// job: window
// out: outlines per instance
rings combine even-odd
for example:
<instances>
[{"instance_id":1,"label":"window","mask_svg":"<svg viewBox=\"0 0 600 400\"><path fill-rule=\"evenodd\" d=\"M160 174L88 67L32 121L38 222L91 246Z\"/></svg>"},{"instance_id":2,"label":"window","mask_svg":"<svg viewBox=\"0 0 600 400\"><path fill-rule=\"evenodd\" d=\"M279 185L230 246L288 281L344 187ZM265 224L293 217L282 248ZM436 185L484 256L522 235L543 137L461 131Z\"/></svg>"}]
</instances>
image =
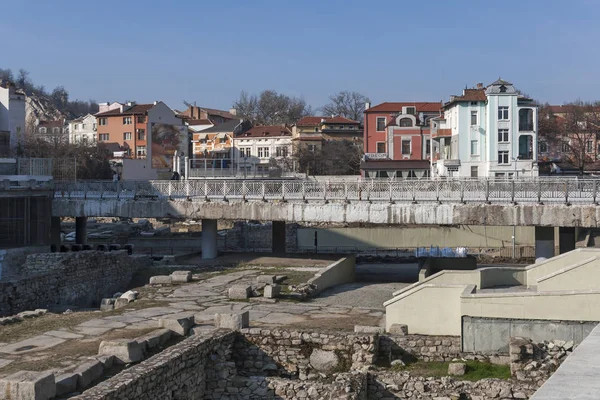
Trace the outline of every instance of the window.
<instances>
[{"instance_id":1,"label":"window","mask_svg":"<svg viewBox=\"0 0 600 400\"><path fill-rule=\"evenodd\" d=\"M338 125L337 129L343 130L345 127L344 125Z\"/></svg>"},{"instance_id":2,"label":"window","mask_svg":"<svg viewBox=\"0 0 600 400\"><path fill-rule=\"evenodd\" d=\"M222 137L219 139L219 143L222 144L226 143L227 140L226 137Z\"/></svg>"},{"instance_id":3,"label":"window","mask_svg":"<svg viewBox=\"0 0 600 400\"><path fill-rule=\"evenodd\" d=\"M139 157L145 157L146 155L146 146L136 146L136 156Z\"/></svg>"},{"instance_id":4,"label":"window","mask_svg":"<svg viewBox=\"0 0 600 400\"><path fill-rule=\"evenodd\" d=\"M478 176L478 166L471 166L471 178L477 178Z\"/></svg>"},{"instance_id":5,"label":"window","mask_svg":"<svg viewBox=\"0 0 600 400\"><path fill-rule=\"evenodd\" d=\"M431 153L431 141L430 139L426 139L426 155L430 155Z\"/></svg>"},{"instance_id":6,"label":"window","mask_svg":"<svg viewBox=\"0 0 600 400\"><path fill-rule=\"evenodd\" d=\"M287 157L288 155L288 147L286 146L277 146L276 149L276 156L279 157Z\"/></svg>"},{"instance_id":7,"label":"window","mask_svg":"<svg viewBox=\"0 0 600 400\"><path fill-rule=\"evenodd\" d=\"M74 124L73 129L73 131L79 130L79 126L81 125L78 124Z\"/></svg>"},{"instance_id":8,"label":"window","mask_svg":"<svg viewBox=\"0 0 600 400\"><path fill-rule=\"evenodd\" d=\"M472 106L477 106L478 104L478 102L476 101L471 101L470 104Z\"/></svg>"},{"instance_id":9,"label":"window","mask_svg":"<svg viewBox=\"0 0 600 400\"><path fill-rule=\"evenodd\" d=\"M498 164L509 164L509 152L507 151L498 151Z\"/></svg>"},{"instance_id":10,"label":"window","mask_svg":"<svg viewBox=\"0 0 600 400\"><path fill-rule=\"evenodd\" d=\"M88 140L87 136L84 135L82 138L82 142L85 146L86 145L88 144Z\"/></svg>"},{"instance_id":11,"label":"window","mask_svg":"<svg viewBox=\"0 0 600 400\"><path fill-rule=\"evenodd\" d=\"M315 151L316 153L317 146L313 144L310 144L307 146L309 151L314 153Z\"/></svg>"},{"instance_id":12,"label":"window","mask_svg":"<svg viewBox=\"0 0 600 400\"><path fill-rule=\"evenodd\" d=\"M407 107L406 109L406 113L409 114L414 115L416 114L416 110L415 107Z\"/></svg>"},{"instance_id":13,"label":"window","mask_svg":"<svg viewBox=\"0 0 600 400\"><path fill-rule=\"evenodd\" d=\"M137 139L140 140L145 140L145 130L143 129L137 129Z\"/></svg>"},{"instance_id":14,"label":"window","mask_svg":"<svg viewBox=\"0 0 600 400\"><path fill-rule=\"evenodd\" d=\"M509 107L505 106L499 106L498 109L498 120L508 120L509 118Z\"/></svg>"},{"instance_id":15,"label":"window","mask_svg":"<svg viewBox=\"0 0 600 400\"><path fill-rule=\"evenodd\" d=\"M125 132L123 135L123 139L126 140L131 140L132 138L132 133L130 132Z\"/></svg>"},{"instance_id":16,"label":"window","mask_svg":"<svg viewBox=\"0 0 600 400\"><path fill-rule=\"evenodd\" d=\"M377 117L376 121L377 121L376 127L376 131L380 132L385 131L386 119L385 117Z\"/></svg>"},{"instance_id":17,"label":"window","mask_svg":"<svg viewBox=\"0 0 600 400\"><path fill-rule=\"evenodd\" d=\"M269 147L258 147L258 157L261 158L269 158Z\"/></svg>"},{"instance_id":18,"label":"window","mask_svg":"<svg viewBox=\"0 0 600 400\"><path fill-rule=\"evenodd\" d=\"M47 131L45 127L40 127L39 129L39 133L41 134L45 134Z\"/></svg>"},{"instance_id":19,"label":"window","mask_svg":"<svg viewBox=\"0 0 600 400\"><path fill-rule=\"evenodd\" d=\"M499 89L500 93L506 93L507 88L506 87L505 85L501 85Z\"/></svg>"},{"instance_id":20,"label":"window","mask_svg":"<svg viewBox=\"0 0 600 400\"><path fill-rule=\"evenodd\" d=\"M314 130L314 132L319 132L319 128L317 127L315 127Z\"/></svg>"},{"instance_id":21,"label":"window","mask_svg":"<svg viewBox=\"0 0 600 400\"><path fill-rule=\"evenodd\" d=\"M252 156L251 155L251 148L249 147L242 147L244 148L240 148L240 157L244 158Z\"/></svg>"},{"instance_id":22,"label":"window","mask_svg":"<svg viewBox=\"0 0 600 400\"><path fill-rule=\"evenodd\" d=\"M386 143L384 142L377 142L376 145L376 152L379 153L386 153Z\"/></svg>"},{"instance_id":23,"label":"window","mask_svg":"<svg viewBox=\"0 0 600 400\"><path fill-rule=\"evenodd\" d=\"M107 118L99 118L98 120L98 124L101 126L106 126L107 124Z\"/></svg>"},{"instance_id":24,"label":"window","mask_svg":"<svg viewBox=\"0 0 600 400\"><path fill-rule=\"evenodd\" d=\"M498 132L498 142L500 143L509 142L509 133L508 129L499 129Z\"/></svg>"},{"instance_id":25,"label":"window","mask_svg":"<svg viewBox=\"0 0 600 400\"><path fill-rule=\"evenodd\" d=\"M586 152L588 153L592 153L593 151L593 142L591 140L587 140L589 141L586 141Z\"/></svg>"},{"instance_id":26,"label":"window","mask_svg":"<svg viewBox=\"0 0 600 400\"><path fill-rule=\"evenodd\" d=\"M86 124L82 124L81 126L81 130L85 130L86 128Z\"/></svg>"},{"instance_id":27,"label":"window","mask_svg":"<svg viewBox=\"0 0 600 400\"><path fill-rule=\"evenodd\" d=\"M93 129L94 131L97 130L97 124L95 123L93 123Z\"/></svg>"},{"instance_id":28,"label":"window","mask_svg":"<svg viewBox=\"0 0 600 400\"><path fill-rule=\"evenodd\" d=\"M108 141L109 139L109 134L107 133L103 133L105 134L101 134L97 135L99 136L98 140L101 141Z\"/></svg>"},{"instance_id":29,"label":"window","mask_svg":"<svg viewBox=\"0 0 600 400\"><path fill-rule=\"evenodd\" d=\"M401 120L400 118L399 125L401 127L412 127L412 120L409 118L402 118Z\"/></svg>"},{"instance_id":30,"label":"window","mask_svg":"<svg viewBox=\"0 0 600 400\"><path fill-rule=\"evenodd\" d=\"M123 117L123 124L126 125L132 124L132 117Z\"/></svg>"},{"instance_id":31,"label":"window","mask_svg":"<svg viewBox=\"0 0 600 400\"><path fill-rule=\"evenodd\" d=\"M540 142L539 145L539 152L543 154L548 152L548 146L546 142Z\"/></svg>"},{"instance_id":32,"label":"window","mask_svg":"<svg viewBox=\"0 0 600 400\"><path fill-rule=\"evenodd\" d=\"M144 123L145 121L145 116L137 116L137 123Z\"/></svg>"},{"instance_id":33,"label":"window","mask_svg":"<svg viewBox=\"0 0 600 400\"><path fill-rule=\"evenodd\" d=\"M250 157L251 155L251 148L249 147L247 148L245 148L245 157Z\"/></svg>"},{"instance_id":34,"label":"window","mask_svg":"<svg viewBox=\"0 0 600 400\"><path fill-rule=\"evenodd\" d=\"M404 155L410 155L411 153L411 141L409 140L402 140L401 145L401 154Z\"/></svg>"},{"instance_id":35,"label":"window","mask_svg":"<svg viewBox=\"0 0 600 400\"><path fill-rule=\"evenodd\" d=\"M478 140L471 140L471 154L472 156L476 156L479 155L479 149Z\"/></svg>"},{"instance_id":36,"label":"window","mask_svg":"<svg viewBox=\"0 0 600 400\"><path fill-rule=\"evenodd\" d=\"M201 139L200 138L200 142L201 144L205 144L207 143L207 139L205 138Z\"/></svg>"},{"instance_id":37,"label":"window","mask_svg":"<svg viewBox=\"0 0 600 400\"><path fill-rule=\"evenodd\" d=\"M60 133L60 128L56 127L55 126L52 130L53 133L56 134Z\"/></svg>"},{"instance_id":38,"label":"window","mask_svg":"<svg viewBox=\"0 0 600 400\"><path fill-rule=\"evenodd\" d=\"M570 143L567 141L563 141L562 144L562 152L569 152L570 150Z\"/></svg>"},{"instance_id":39,"label":"window","mask_svg":"<svg viewBox=\"0 0 600 400\"><path fill-rule=\"evenodd\" d=\"M350 125L349 124L348 129L352 130L356 128L354 125Z\"/></svg>"},{"instance_id":40,"label":"window","mask_svg":"<svg viewBox=\"0 0 600 400\"><path fill-rule=\"evenodd\" d=\"M471 126L478 125L477 111L471 111Z\"/></svg>"}]
</instances>

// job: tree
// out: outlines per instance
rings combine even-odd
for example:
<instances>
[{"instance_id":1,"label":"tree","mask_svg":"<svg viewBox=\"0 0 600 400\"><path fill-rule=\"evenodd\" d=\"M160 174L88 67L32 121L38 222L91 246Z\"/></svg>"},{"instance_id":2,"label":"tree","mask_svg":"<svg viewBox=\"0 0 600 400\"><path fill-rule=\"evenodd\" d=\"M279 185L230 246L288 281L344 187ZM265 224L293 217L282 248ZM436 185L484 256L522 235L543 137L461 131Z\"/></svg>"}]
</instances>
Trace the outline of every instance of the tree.
<instances>
[{"instance_id":1,"label":"tree","mask_svg":"<svg viewBox=\"0 0 600 400\"><path fill-rule=\"evenodd\" d=\"M321 110L324 115L340 115L346 118L361 122L363 121L365 103L369 101L368 97L356 92L342 91L329 97L330 103L322 107Z\"/></svg>"},{"instance_id":2,"label":"tree","mask_svg":"<svg viewBox=\"0 0 600 400\"><path fill-rule=\"evenodd\" d=\"M600 102L591 103L578 101L563 106L558 110L553 110L547 105L540 107L538 122L540 139L545 141L552 147L560 151L563 160L569 162L583 174L587 165L596 161L599 155L598 146L600 142Z\"/></svg>"},{"instance_id":3,"label":"tree","mask_svg":"<svg viewBox=\"0 0 600 400\"><path fill-rule=\"evenodd\" d=\"M237 110L237 114L243 118L248 120L255 125L264 125L293 124L299 119L312 113L311 107L307 105L304 99L280 94L273 90L265 90L258 95L250 95L244 91L241 92L240 98L233 103L233 107Z\"/></svg>"},{"instance_id":4,"label":"tree","mask_svg":"<svg viewBox=\"0 0 600 400\"><path fill-rule=\"evenodd\" d=\"M363 154L362 143L345 139L339 140L323 141L320 148L313 148L301 143L296 144L294 151L294 159L298 172L305 173L312 175L356 175L360 174L360 164Z\"/></svg>"},{"instance_id":5,"label":"tree","mask_svg":"<svg viewBox=\"0 0 600 400\"><path fill-rule=\"evenodd\" d=\"M3 80L14 81L14 78L13 73L11 69L4 69L0 68L0 81Z\"/></svg>"}]
</instances>

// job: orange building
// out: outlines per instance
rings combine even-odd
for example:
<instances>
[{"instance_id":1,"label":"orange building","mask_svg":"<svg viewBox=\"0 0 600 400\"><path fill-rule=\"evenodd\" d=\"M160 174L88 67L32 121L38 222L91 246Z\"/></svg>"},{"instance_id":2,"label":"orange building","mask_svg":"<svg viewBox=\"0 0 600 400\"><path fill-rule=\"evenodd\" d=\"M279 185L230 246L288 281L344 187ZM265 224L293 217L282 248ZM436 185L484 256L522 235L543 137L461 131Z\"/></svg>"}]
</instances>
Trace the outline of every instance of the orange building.
<instances>
[{"instance_id":1,"label":"orange building","mask_svg":"<svg viewBox=\"0 0 600 400\"><path fill-rule=\"evenodd\" d=\"M127 103L128 104L112 103L113 108L106 111L102 111L96 114L97 122L97 138L98 142L119 144L130 158L145 158L147 153L147 135L149 131L148 120L148 111L156 104L143 104Z\"/></svg>"}]
</instances>

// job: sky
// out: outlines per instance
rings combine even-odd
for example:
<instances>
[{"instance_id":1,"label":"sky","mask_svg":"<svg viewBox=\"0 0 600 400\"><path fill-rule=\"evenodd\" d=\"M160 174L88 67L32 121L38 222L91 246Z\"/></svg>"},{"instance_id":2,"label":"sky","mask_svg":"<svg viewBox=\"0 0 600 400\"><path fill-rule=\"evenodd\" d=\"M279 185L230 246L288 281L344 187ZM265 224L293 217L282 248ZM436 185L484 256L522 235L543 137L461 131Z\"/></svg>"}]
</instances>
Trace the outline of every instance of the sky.
<instances>
[{"instance_id":1,"label":"sky","mask_svg":"<svg viewBox=\"0 0 600 400\"><path fill-rule=\"evenodd\" d=\"M268 89L303 98L314 108L327 104L329 96L343 90L361 92L375 104L387 101L440 101L480 82L488 84L501 77L538 101L561 104L578 99L590 101L600 99L600 54L597 43L600 38L600 26L597 22L600 5L598 0L505 0L501 1L395 0L211 1L201 0L139 1L3 0L0 27L0 68L27 69L34 83L51 89L61 84L70 92L70 99L150 102L160 99L173 108L184 109L183 100L205 107L229 109L242 90L253 94Z\"/></svg>"}]
</instances>

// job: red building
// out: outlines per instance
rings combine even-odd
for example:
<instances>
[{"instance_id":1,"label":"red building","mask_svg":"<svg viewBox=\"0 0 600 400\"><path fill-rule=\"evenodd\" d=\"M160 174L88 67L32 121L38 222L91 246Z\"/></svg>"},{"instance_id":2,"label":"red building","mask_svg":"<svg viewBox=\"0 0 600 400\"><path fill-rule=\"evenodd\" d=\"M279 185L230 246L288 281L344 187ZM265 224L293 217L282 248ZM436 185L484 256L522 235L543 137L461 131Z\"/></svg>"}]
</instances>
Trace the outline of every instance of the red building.
<instances>
[{"instance_id":1,"label":"red building","mask_svg":"<svg viewBox=\"0 0 600 400\"><path fill-rule=\"evenodd\" d=\"M440 115L441 102L386 102L371 108L368 103L365 111L364 126L364 149L365 155L361 167L362 175L366 177L379 178L422 178L430 176L430 164L431 146L429 120Z\"/></svg>"}]
</instances>

